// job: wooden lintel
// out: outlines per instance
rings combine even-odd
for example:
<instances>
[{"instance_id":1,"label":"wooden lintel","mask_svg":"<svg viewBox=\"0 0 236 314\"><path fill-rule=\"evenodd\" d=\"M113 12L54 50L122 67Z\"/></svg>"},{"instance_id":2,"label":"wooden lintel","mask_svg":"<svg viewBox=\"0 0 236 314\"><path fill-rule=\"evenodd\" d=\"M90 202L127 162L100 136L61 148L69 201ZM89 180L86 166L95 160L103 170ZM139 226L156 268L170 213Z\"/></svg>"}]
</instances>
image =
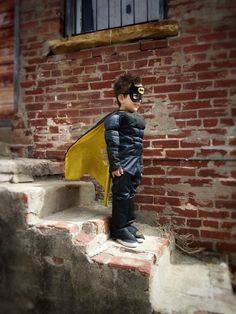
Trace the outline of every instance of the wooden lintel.
<instances>
[{"instance_id":1,"label":"wooden lintel","mask_svg":"<svg viewBox=\"0 0 236 314\"><path fill-rule=\"evenodd\" d=\"M48 53L61 54L78 51L84 49L110 45L125 42L129 42L142 39L149 38L164 38L177 35L179 31L179 25L177 21L173 21L167 20L168 21L156 22L151 22L147 23L123 27L83 34L71 37L67 39L49 41L47 44Z\"/></svg>"}]
</instances>

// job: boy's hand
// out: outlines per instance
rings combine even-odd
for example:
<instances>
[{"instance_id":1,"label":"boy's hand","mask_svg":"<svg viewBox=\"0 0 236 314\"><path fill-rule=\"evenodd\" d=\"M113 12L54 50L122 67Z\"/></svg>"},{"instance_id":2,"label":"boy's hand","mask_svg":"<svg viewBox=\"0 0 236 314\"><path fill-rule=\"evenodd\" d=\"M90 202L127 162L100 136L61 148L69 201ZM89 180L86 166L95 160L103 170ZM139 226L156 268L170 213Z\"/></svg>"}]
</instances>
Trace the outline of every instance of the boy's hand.
<instances>
[{"instance_id":1,"label":"boy's hand","mask_svg":"<svg viewBox=\"0 0 236 314\"><path fill-rule=\"evenodd\" d=\"M122 168L120 168L116 170L111 172L113 178L114 177L123 175L124 172Z\"/></svg>"}]
</instances>

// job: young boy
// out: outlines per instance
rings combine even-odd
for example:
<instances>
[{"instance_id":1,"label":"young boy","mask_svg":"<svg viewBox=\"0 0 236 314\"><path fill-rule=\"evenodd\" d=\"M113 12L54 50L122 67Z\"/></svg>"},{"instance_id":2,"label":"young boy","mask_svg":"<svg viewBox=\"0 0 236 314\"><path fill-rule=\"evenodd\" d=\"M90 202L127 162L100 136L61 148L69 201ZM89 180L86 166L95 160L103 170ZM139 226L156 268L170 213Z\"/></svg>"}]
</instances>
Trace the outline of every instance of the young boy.
<instances>
[{"instance_id":1,"label":"young boy","mask_svg":"<svg viewBox=\"0 0 236 314\"><path fill-rule=\"evenodd\" d=\"M134 208L133 199L137 188L140 183L143 170L142 154L143 152L143 136L145 127L145 123L142 116L136 114L142 101L142 97L144 93L144 89L139 78L130 74L126 74L119 77L114 84L114 91L119 107L119 111L115 112L107 117L104 122L105 128L105 137L107 148L110 171L112 178L112 208L111 231L111 237L123 245L129 247L136 247L138 242L143 242L144 237L137 229L134 225Z\"/></svg>"}]
</instances>

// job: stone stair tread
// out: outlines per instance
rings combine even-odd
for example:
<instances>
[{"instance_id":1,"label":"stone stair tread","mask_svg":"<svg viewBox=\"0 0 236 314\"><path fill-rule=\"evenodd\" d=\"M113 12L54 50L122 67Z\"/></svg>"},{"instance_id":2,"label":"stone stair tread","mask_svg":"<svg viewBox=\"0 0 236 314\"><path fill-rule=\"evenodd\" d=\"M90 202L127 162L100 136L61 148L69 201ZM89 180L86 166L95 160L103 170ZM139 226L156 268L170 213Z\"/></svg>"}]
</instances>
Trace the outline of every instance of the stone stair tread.
<instances>
[{"instance_id":1,"label":"stone stair tread","mask_svg":"<svg viewBox=\"0 0 236 314\"><path fill-rule=\"evenodd\" d=\"M63 163L61 162L57 162L46 159L21 158L14 158L16 159L8 158L0 158L0 173L5 173L20 174L18 173L26 174L30 174L34 176L43 176L51 174L62 174L63 172Z\"/></svg>"},{"instance_id":2,"label":"stone stair tread","mask_svg":"<svg viewBox=\"0 0 236 314\"><path fill-rule=\"evenodd\" d=\"M17 184L5 183L0 184L0 195L2 195L11 201L11 199L17 200L18 206L25 210L25 222L29 225L33 226L41 222L44 218L56 213L58 213L73 207L93 206L95 198L95 190L92 182L76 181L72 181L68 182L63 180L54 179L50 180L41 180L30 183L21 183ZM97 206L98 210L101 206Z\"/></svg>"},{"instance_id":3,"label":"stone stair tread","mask_svg":"<svg viewBox=\"0 0 236 314\"><path fill-rule=\"evenodd\" d=\"M13 191L18 192L18 191L23 192L21 191L27 192L26 188L30 188L30 190L32 186L32 190L39 188L44 188L56 186L75 185L88 185L88 182L80 181L66 181L62 179L61 180L55 179L44 179L46 180L41 180L28 183L13 184L9 183L1 183L0 186L7 188Z\"/></svg>"},{"instance_id":4,"label":"stone stair tread","mask_svg":"<svg viewBox=\"0 0 236 314\"><path fill-rule=\"evenodd\" d=\"M125 247L118 243L110 239L107 241L107 245L106 249L99 253L91 257L92 261L100 265L107 265L113 268L118 268L137 271L146 276L150 276L153 264L158 264L158 260L159 260L168 246L168 240L164 239L154 236L145 236L145 240L143 243L139 243L137 248L129 248Z\"/></svg>"},{"instance_id":5,"label":"stone stair tread","mask_svg":"<svg viewBox=\"0 0 236 314\"><path fill-rule=\"evenodd\" d=\"M98 220L108 218L110 214L107 209L101 208L83 207L75 206L77 207L70 208L53 214L45 217L42 219L42 223L45 224L61 221L69 223L75 223L80 225L89 220L100 221Z\"/></svg>"},{"instance_id":6,"label":"stone stair tread","mask_svg":"<svg viewBox=\"0 0 236 314\"><path fill-rule=\"evenodd\" d=\"M225 263L215 264L205 263L207 264L173 265L174 264L169 265L168 270L162 280L161 285L156 285L156 292L159 298L157 309L158 312L165 313L182 312L183 309L192 309L193 312L202 311L209 313L217 313L232 314L236 313L236 299L232 292L227 265ZM179 300L183 300L180 303Z\"/></svg>"},{"instance_id":7,"label":"stone stair tread","mask_svg":"<svg viewBox=\"0 0 236 314\"><path fill-rule=\"evenodd\" d=\"M45 217L39 221L36 225L37 228L42 229L50 228L63 229L67 230L71 233L82 233L83 242L85 241L88 245L91 240L94 240L95 235L101 233L105 233L107 239L109 232L109 219L110 215L109 210L101 206L95 206L90 205L89 207L85 206L77 206L64 210L55 213Z\"/></svg>"}]
</instances>

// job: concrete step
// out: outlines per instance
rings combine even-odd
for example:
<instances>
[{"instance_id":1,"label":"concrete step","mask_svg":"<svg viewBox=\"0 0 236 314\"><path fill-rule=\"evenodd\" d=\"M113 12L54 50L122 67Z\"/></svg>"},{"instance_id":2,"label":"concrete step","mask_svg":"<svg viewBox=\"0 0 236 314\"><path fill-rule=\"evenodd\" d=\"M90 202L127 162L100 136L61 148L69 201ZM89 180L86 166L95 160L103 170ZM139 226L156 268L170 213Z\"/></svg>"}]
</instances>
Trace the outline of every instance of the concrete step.
<instances>
[{"instance_id":1,"label":"concrete step","mask_svg":"<svg viewBox=\"0 0 236 314\"><path fill-rule=\"evenodd\" d=\"M124 308L127 308L128 313L152 313L153 305L156 301L155 284L156 268L159 268L160 260L163 260L163 268L158 272L165 272L165 268L170 264L170 256L171 248L169 239L159 237L158 229L147 226L148 225L137 224L140 230L148 231L144 243L139 244L137 248L132 249L124 247L113 240L109 239L109 226L111 210L94 204L87 207L77 207L62 211L46 217L38 224L33 227L43 235L44 240L49 239L48 242L53 242L57 249L53 248L48 255L47 260L51 265L57 261L61 261L68 257L69 251L65 257L63 250L62 244L58 242L59 234L62 239L67 233L67 247L69 239L72 244L72 251L76 250L78 255L86 256L87 264L82 272L87 268L87 282L98 281L103 277L103 285L109 285L113 282L112 289L116 296L117 300L112 297L111 304L118 302L119 298L123 298L125 303ZM105 308L98 310L94 310L93 313L108 313ZM101 292L96 292L105 301L105 295ZM113 313L120 313L117 308ZM112 307L108 305L110 312Z\"/></svg>"},{"instance_id":2,"label":"concrete step","mask_svg":"<svg viewBox=\"0 0 236 314\"><path fill-rule=\"evenodd\" d=\"M46 181L41 181L30 183L22 183L18 184L2 183L0 185L0 195L5 201L0 203L0 211L2 206L4 211L4 202L11 203L17 203L17 208L24 211L25 222L29 225L33 225L41 222L43 218L55 213L60 212L68 208L91 205L95 198L95 192L94 185L90 182L75 181L73 182L67 182L63 180L48 180Z\"/></svg>"},{"instance_id":3,"label":"concrete step","mask_svg":"<svg viewBox=\"0 0 236 314\"><path fill-rule=\"evenodd\" d=\"M139 298L139 313L155 313L171 314L175 313L190 314L204 312L230 314L235 313L236 304L230 281L228 266L224 263L206 263L191 259L185 255L184 262L178 259L177 264L170 264L171 257L174 253L174 244L173 239L162 238L158 229L141 223L137 223L138 228L145 234L145 241L136 248L126 248L109 238L109 222L110 210L91 206L86 208L74 208L46 217L41 225L36 226L41 229L48 228L62 229L70 234L73 245L81 253L85 255L91 267L99 268L100 276L110 276L109 280L113 282L117 295L121 294L120 285L124 285L130 304L129 310L135 308L135 304Z\"/></svg>"},{"instance_id":4,"label":"concrete step","mask_svg":"<svg viewBox=\"0 0 236 314\"><path fill-rule=\"evenodd\" d=\"M32 182L36 179L47 176L59 175L63 175L63 163L59 162L56 162L44 159L17 158L16 159L6 158L0 158L0 182L10 182L14 183L27 182Z\"/></svg>"},{"instance_id":5,"label":"concrete step","mask_svg":"<svg viewBox=\"0 0 236 314\"><path fill-rule=\"evenodd\" d=\"M167 314L194 314L198 312L207 312L225 314L235 314L235 301L230 283L227 265L223 263L214 264L208 263L186 263L171 264L171 258L174 252L174 242L172 238L163 238L158 229L141 223L137 223L138 228L144 233L146 240L135 249L126 248L109 239L109 225L111 210L95 203L95 193L93 184L89 182L67 182L63 180L47 180L29 183L12 184L8 183L0 184L0 220L5 229L9 225L9 230L16 229L15 233L8 233L16 236L11 248L11 253L19 246L23 262L15 263L11 267L16 267L16 277L24 266L25 257L29 267L26 272L31 271L32 278L26 280L22 289L24 296L26 290L33 308L38 301L39 294L42 301L41 312L46 314L63 313L109 313L118 314L124 312L146 314L156 313ZM45 310L44 304L51 310ZM3 242L8 242L7 237Z\"/></svg>"},{"instance_id":6,"label":"concrete step","mask_svg":"<svg viewBox=\"0 0 236 314\"><path fill-rule=\"evenodd\" d=\"M89 205L91 206L78 206L65 210L56 213L46 217L34 226L42 232L53 230L63 230L71 235L71 239L75 245L79 246L81 252L82 252L88 256L92 256L99 252L103 251L107 246L106 242L109 237L109 233L110 217L111 213L110 209L104 207L94 202Z\"/></svg>"}]
</instances>

